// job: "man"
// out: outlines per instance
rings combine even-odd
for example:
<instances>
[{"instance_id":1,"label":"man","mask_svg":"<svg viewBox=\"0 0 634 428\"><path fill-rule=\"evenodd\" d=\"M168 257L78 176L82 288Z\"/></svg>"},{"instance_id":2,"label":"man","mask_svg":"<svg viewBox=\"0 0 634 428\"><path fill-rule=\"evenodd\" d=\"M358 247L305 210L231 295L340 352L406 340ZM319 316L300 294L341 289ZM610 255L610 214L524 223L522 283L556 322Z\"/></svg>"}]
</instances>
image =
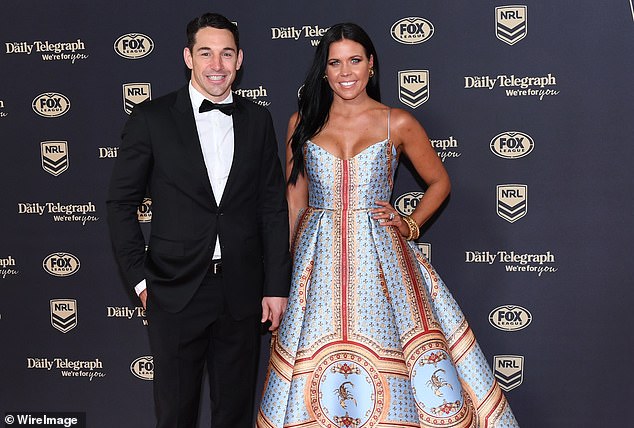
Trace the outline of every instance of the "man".
<instances>
[{"instance_id":1,"label":"man","mask_svg":"<svg viewBox=\"0 0 634 428\"><path fill-rule=\"evenodd\" d=\"M136 107L125 127L110 186L107 204L110 230L116 257L126 280L135 289L147 311L151 349L154 357L154 394L159 428L196 427L203 368L207 364L210 381L213 427L251 427L258 354L260 322L271 321L270 331L277 328L286 305L290 279L290 258L288 252L288 220L284 184L271 117L267 110L231 93L231 88L243 59L237 27L222 15L205 14L187 24L188 45L184 50L184 61L192 73L189 85L175 92ZM153 215L148 250L136 217L137 208L148 190L151 198Z\"/></svg>"}]
</instances>

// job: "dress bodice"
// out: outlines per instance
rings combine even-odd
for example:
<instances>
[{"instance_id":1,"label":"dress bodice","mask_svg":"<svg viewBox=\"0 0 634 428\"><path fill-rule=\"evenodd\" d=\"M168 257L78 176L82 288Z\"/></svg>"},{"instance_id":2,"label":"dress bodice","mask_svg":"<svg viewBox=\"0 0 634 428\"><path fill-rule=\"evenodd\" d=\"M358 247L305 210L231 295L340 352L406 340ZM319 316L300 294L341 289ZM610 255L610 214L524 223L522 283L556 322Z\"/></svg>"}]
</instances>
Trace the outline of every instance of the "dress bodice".
<instances>
[{"instance_id":1,"label":"dress bodice","mask_svg":"<svg viewBox=\"0 0 634 428\"><path fill-rule=\"evenodd\" d=\"M304 152L307 177L309 182L309 206L316 208L335 210L360 210L374 208L376 200L389 200L392 191L394 174L398 161L397 152L390 139L386 138L367 147L350 159L341 159L310 141L306 143Z\"/></svg>"}]
</instances>

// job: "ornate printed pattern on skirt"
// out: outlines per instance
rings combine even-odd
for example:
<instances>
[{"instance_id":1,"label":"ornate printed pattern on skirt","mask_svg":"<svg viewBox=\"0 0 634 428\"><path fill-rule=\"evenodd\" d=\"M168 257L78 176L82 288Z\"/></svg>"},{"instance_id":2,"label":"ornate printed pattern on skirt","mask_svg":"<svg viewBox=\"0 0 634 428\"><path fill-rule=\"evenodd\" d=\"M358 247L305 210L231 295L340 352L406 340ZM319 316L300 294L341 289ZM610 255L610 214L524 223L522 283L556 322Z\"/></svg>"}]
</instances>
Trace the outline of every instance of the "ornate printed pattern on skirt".
<instances>
[{"instance_id":1,"label":"ornate printed pattern on skirt","mask_svg":"<svg viewBox=\"0 0 634 428\"><path fill-rule=\"evenodd\" d=\"M305 149L310 198L309 207L300 215L292 248L294 260L291 296L281 327L271 342L271 357L257 423L261 427L499 427L516 427L517 423L459 307L433 268L413 244L405 240L396 229L382 226L368 213L377 200L389 200L397 155L390 141L386 140L372 145L351 159L342 160L308 141Z\"/></svg>"}]
</instances>

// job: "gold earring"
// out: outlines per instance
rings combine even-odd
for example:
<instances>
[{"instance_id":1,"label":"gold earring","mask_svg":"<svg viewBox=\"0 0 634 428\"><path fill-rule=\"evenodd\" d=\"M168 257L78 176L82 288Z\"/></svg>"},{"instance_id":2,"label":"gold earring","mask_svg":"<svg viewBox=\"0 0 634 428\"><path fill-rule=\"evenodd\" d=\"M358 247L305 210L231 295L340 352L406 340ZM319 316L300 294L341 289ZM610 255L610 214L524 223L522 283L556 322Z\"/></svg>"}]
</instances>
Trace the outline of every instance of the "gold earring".
<instances>
[{"instance_id":1,"label":"gold earring","mask_svg":"<svg viewBox=\"0 0 634 428\"><path fill-rule=\"evenodd\" d=\"M326 80L327 80L327 75L324 74L323 79Z\"/></svg>"},{"instance_id":2,"label":"gold earring","mask_svg":"<svg viewBox=\"0 0 634 428\"><path fill-rule=\"evenodd\" d=\"M370 68L369 71L369 76L370 78L374 77L375 73L373 68Z\"/></svg>"}]
</instances>

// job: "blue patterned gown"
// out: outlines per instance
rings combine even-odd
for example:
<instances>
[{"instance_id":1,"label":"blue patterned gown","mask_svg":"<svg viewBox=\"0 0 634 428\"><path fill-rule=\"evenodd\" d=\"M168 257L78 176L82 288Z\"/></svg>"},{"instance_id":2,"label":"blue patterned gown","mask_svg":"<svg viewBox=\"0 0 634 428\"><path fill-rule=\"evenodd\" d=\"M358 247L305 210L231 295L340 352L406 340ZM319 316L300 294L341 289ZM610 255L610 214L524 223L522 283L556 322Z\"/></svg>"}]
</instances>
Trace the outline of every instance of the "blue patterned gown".
<instances>
[{"instance_id":1,"label":"blue patterned gown","mask_svg":"<svg viewBox=\"0 0 634 428\"><path fill-rule=\"evenodd\" d=\"M462 312L433 268L412 242L407 242L394 227L381 226L370 214L376 200L389 200L398 156L388 136L386 140L373 144L351 159L340 159L310 141L306 143L304 150L309 188L309 207L300 214L292 247L294 262L292 285L288 308L278 332L273 338L263 397L257 420L257 427L498 427L518 427L514 416L487 363Z\"/></svg>"}]
</instances>

